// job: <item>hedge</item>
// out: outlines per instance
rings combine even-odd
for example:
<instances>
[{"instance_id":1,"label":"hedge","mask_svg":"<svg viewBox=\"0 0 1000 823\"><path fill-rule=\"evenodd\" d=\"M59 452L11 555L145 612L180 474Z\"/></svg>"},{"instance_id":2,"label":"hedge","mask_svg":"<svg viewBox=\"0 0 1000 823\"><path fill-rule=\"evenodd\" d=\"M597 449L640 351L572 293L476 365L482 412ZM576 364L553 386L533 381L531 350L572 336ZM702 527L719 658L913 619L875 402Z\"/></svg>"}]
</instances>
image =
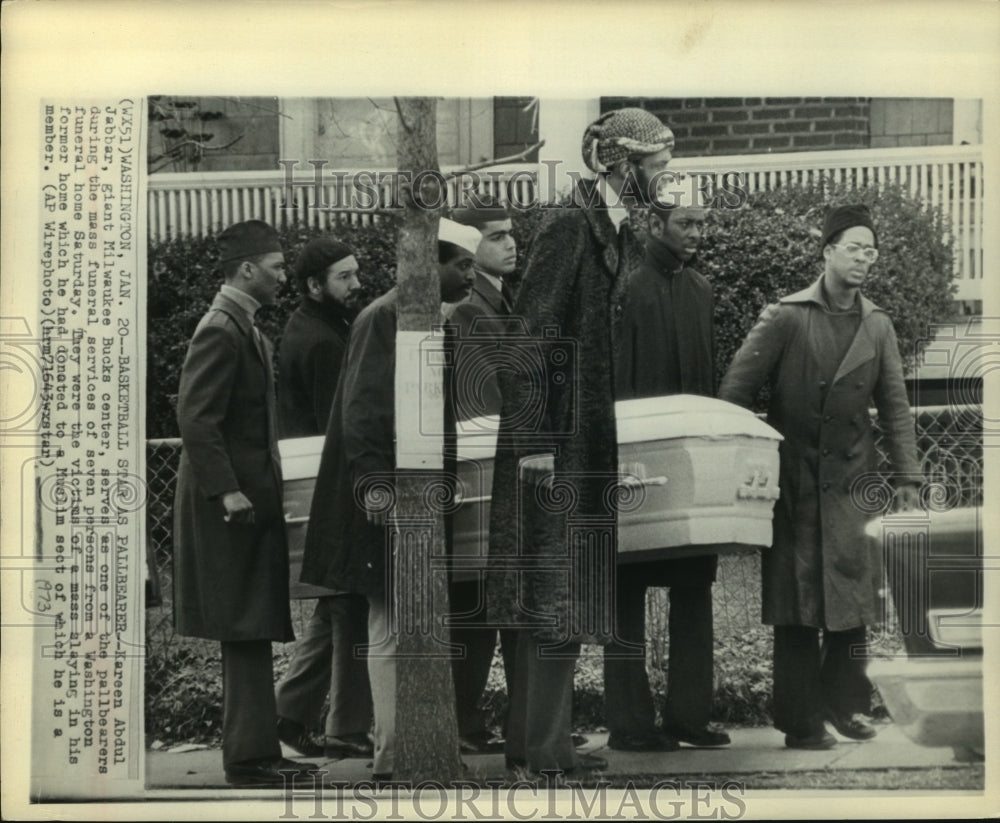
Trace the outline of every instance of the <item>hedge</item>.
<instances>
[{"instance_id":1,"label":"hedge","mask_svg":"<svg viewBox=\"0 0 1000 823\"><path fill-rule=\"evenodd\" d=\"M818 236L824 210L830 202L863 201L871 206L879 236L880 255L864 292L891 315L908 368L925 340L928 324L947 320L951 313L953 252L940 211L930 211L899 186L889 185L876 189L848 190L830 186L815 189L787 186L775 191L752 194L743 209L711 209L698 266L714 284L716 300L717 375L719 379L764 305L811 283L822 270ZM175 403L181 365L193 330L219 287L215 236L150 243L148 258L148 339L147 432L150 437L176 437ZM359 262L366 302L383 293L394 284L396 225L392 219L368 226L343 225L333 233L354 249ZM278 346L281 332L299 297L290 280L275 306L262 310L260 325ZM542 209L537 207L514 213L515 234L519 245L519 266L511 280L515 287ZM296 225L280 232L288 263L293 267L298 250L320 230Z\"/></svg>"}]
</instances>

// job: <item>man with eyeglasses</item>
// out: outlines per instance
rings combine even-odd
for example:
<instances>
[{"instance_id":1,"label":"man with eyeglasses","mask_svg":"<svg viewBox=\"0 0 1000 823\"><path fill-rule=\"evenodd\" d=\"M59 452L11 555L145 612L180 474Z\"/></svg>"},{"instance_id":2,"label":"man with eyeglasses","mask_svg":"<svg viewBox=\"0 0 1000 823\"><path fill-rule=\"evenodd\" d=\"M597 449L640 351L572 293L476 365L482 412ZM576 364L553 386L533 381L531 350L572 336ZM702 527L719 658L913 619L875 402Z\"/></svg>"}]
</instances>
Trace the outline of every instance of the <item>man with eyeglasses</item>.
<instances>
[{"instance_id":1,"label":"man with eyeglasses","mask_svg":"<svg viewBox=\"0 0 1000 823\"><path fill-rule=\"evenodd\" d=\"M791 749L828 749L838 742L824 727L828 719L838 733L852 740L870 740L877 732L864 716L870 714L872 686L867 677L867 625L879 618L877 555L870 550L863 530L869 515L857 504L858 480L879 465L868 410L874 404L892 465L897 504L904 510L918 505L919 463L896 337L888 315L859 292L878 256L878 238L867 206L846 204L828 211L822 233L823 274L814 284L767 307L735 356L720 387L720 398L749 407L765 381L772 387L767 421L785 437L780 447L780 497L774 510L774 544L762 554L763 621L774 626L773 722Z\"/></svg>"}]
</instances>

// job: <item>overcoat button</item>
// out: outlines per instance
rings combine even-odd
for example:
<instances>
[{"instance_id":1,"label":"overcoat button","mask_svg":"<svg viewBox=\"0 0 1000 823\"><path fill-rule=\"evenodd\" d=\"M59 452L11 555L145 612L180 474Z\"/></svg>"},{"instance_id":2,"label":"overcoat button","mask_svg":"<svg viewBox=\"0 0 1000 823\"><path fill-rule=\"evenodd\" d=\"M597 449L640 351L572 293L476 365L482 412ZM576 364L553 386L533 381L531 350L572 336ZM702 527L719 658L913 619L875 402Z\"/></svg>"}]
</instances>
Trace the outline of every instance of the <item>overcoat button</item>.
<instances>
[{"instance_id":1,"label":"overcoat button","mask_svg":"<svg viewBox=\"0 0 1000 823\"><path fill-rule=\"evenodd\" d=\"M828 383L824 380L820 380L818 384L819 388L825 388L827 384Z\"/></svg>"},{"instance_id":2,"label":"overcoat button","mask_svg":"<svg viewBox=\"0 0 1000 823\"><path fill-rule=\"evenodd\" d=\"M823 491L828 491L830 487L830 483L823 483L821 487Z\"/></svg>"},{"instance_id":3,"label":"overcoat button","mask_svg":"<svg viewBox=\"0 0 1000 823\"><path fill-rule=\"evenodd\" d=\"M830 452L830 450L828 449L823 449L822 451L822 455L825 456L829 456Z\"/></svg>"}]
</instances>

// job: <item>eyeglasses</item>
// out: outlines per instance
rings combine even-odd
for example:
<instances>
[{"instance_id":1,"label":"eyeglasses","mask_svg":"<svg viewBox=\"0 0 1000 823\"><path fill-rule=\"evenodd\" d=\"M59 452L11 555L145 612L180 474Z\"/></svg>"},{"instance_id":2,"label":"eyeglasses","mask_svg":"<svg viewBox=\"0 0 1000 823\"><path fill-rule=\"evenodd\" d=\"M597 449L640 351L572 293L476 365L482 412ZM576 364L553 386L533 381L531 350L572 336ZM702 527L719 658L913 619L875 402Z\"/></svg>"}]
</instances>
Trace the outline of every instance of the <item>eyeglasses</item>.
<instances>
[{"instance_id":1,"label":"eyeglasses","mask_svg":"<svg viewBox=\"0 0 1000 823\"><path fill-rule=\"evenodd\" d=\"M866 247L856 243L849 243L845 245L835 244L835 247L842 248L849 255L854 256L860 253L869 262L874 262L879 257L879 252L876 248L870 247Z\"/></svg>"}]
</instances>

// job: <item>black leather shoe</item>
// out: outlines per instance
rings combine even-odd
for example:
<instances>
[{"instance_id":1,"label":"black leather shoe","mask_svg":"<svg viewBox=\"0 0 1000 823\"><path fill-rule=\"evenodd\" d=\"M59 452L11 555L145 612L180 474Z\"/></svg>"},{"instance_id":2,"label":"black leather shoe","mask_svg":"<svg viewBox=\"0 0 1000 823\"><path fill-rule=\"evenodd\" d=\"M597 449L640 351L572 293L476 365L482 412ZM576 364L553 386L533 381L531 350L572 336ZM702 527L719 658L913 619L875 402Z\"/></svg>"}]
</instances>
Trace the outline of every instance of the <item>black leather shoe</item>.
<instances>
[{"instance_id":1,"label":"black leather shoe","mask_svg":"<svg viewBox=\"0 0 1000 823\"><path fill-rule=\"evenodd\" d=\"M372 757L374 752L374 745L365 733L354 733L337 737L328 736L324 738L323 754L327 757L339 757L343 758L364 757Z\"/></svg>"},{"instance_id":2,"label":"black leather shoe","mask_svg":"<svg viewBox=\"0 0 1000 823\"><path fill-rule=\"evenodd\" d=\"M323 747L304 726L290 719L279 717L277 723L278 734L279 740L300 754L307 757L317 757L323 755Z\"/></svg>"},{"instance_id":3,"label":"black leather shoe","mask_svg":"<svg viewBox=\"0 0 1000 823\"><path fill-rule=\"evenodd\" d=\"M620 735L612 734L608 740L608 747L615 750L624 751L647 752L667 752L679 750L679 743L667 734L655 732L641 735Z\"/></svg>"},{"instance_id":4,"label":"black leather shoe","mask_svg":"<svg viewBox=\"0 0 1000 823\"><path fill-rule=\"evenodd\" d=\"M226 782L232 785L251 786L283 786L292 781L309 778L321 769L313 763L301 763L283 758L274 759L267 758L228 765L225 771Z\"/></svg>"},{"instance_id":5,"label":"black leather shoe","mask_svg":"<svg viewBox=\"0 0 1000 823\"><path fill-rule=\"evenodd\" d=\"M715 747L729 745L731 741L729 735L720 729L710 724L700 729L692 729L675 726L665 727L663 731L665 735L678 741L698 747Z\"/></svg>"},{"instance_id":6,"label":"black leather shoe","mask_svg":"<svg viewBox=\"0 0 1000 823\"><path fill-rule=\"evenodd\" d=\"M805 750L826 750L835 747L837 743L836 739L824 729L809 735L800 736L789 734L785 734L785 746L791 748Z\"/></svg>"},{"instance_id":7,"label":"black leather shoe","mask_svg":"<svg viewBox=\"0 0 1000 823\"><path fill-rule=\"evenodd\" d=\"M877 729L865 719L863 714L854 714L849 716L837 715L829 712L828 719L838 733L850 739L861 741L872 739L877 735Z\"/></svg>"}]
</instances>

